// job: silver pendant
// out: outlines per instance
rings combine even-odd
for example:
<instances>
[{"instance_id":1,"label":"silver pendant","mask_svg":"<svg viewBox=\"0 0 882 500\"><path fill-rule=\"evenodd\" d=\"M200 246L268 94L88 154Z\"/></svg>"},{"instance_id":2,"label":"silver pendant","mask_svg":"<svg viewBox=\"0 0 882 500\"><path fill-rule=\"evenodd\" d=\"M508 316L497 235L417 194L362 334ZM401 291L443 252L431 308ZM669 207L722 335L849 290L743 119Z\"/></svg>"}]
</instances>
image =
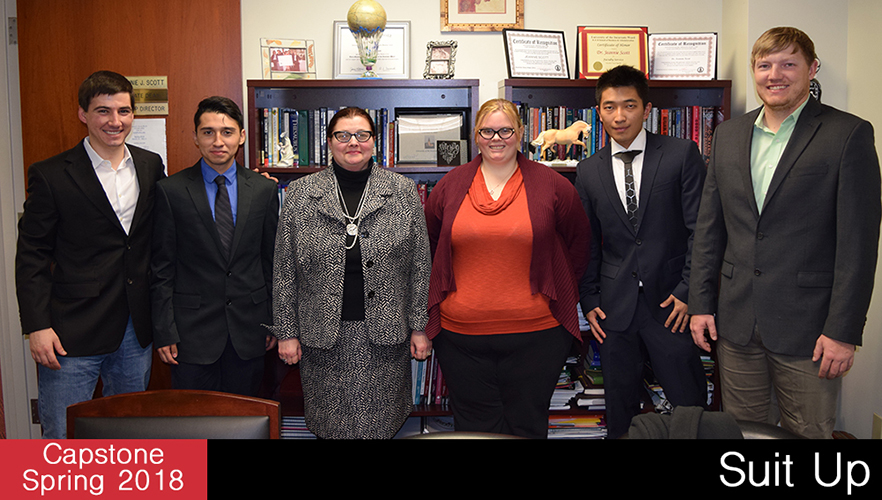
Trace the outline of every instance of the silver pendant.
<instances>
[{"instance_id":1,"label":"silver pendant","mask_svg":"<svg viewBox=\"0 0 882 500\"><path fill-rule=\"evenodd\" d=\"M355 236L356 235L358 230L358 226L355 224L351 223L346 225L346 231L347 235L351 236Z\"/></svg>"}]
</instances>

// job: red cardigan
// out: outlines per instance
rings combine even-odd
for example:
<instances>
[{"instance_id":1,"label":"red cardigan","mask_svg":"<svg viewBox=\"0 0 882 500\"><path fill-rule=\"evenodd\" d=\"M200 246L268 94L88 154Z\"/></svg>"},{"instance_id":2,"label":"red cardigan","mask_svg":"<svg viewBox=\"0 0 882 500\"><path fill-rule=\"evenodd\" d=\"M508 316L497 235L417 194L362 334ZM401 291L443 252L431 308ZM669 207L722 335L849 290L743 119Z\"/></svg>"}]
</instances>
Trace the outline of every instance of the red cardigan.
<instances>
[{"instance_id":1,"label":"red cardigan","mask_svg":"<svg viewBox=\"0 0 882 500\"><path fill-rule=\"evenodd\" d=\"M531 161L519 152L517 160L523 176L533 233L533 246L530 273L531 293L542 293L549 298L552 315L575 337L581 341L577 304L579 299L578 282L587 266L591 234L589 222L574 186L564 177L547 166ZM447 173L432 190L424 207L433 261L428 300L429 320L425 330L430 339L440 333L440 305L448 292L456 289L452 268L451 245L451 230L457 213L482 161L480 154L474 160Z\"/></svg>"}]
</instances>

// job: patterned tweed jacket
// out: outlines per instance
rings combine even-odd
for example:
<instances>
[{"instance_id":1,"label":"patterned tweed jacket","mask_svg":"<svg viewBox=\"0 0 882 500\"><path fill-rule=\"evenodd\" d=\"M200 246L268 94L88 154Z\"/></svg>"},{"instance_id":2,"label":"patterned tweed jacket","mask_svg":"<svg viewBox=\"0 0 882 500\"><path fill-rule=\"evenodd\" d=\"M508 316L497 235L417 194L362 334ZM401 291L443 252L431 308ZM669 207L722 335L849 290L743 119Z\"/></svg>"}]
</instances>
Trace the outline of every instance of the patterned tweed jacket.
<instances>
[{"instance_id":1,"label":"patterned tweed jacket","mask_svg":"<svg viewBox=\"0 0 882 500\"><path fill-rule=\"evenodd\" d=\"M273 284L273 326L267 327L279 340L298 338L304 346L328 349L336 344L340 335L345 256L345 220L334 182L332 167L294 181L288 187L277 231ZM359 229L365 288L365 320L370 340L378 345L393 345L407 341L412 330L424 331L427 321L427 300L431 264L425 220L415 184L411 179L375 166L370 176Z\"/></svg>"}]
</instances>

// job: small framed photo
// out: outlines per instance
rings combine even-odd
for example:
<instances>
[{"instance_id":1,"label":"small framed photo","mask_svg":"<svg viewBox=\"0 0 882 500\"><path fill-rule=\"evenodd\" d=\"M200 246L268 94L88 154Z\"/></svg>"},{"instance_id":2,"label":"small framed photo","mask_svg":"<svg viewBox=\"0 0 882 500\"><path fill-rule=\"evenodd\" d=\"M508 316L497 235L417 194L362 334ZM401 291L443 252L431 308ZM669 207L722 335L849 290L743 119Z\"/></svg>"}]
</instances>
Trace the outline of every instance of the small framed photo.
<instances>
[{"instance_id":1,"label":"small framed photo","mask_svg":"<svg viewBox=\"0 0 882 500\"><path fill-rule=\"evenodd\" d=\"M377 61L372 70L381 78L386 79L405 79L410 78L410 21L387 21L383 34L379 41ZM334 46L333 79L358 79L365 72L365 68L360 59L357 42L349 29L347 21L334 21Z\"/></svg>"},{"instance_id":2,"label":"small framed photo","mask_svg":"<svg viewBox=\"0 0 882 500\"><path fill-rule=\"evenodd\" d=\"M314 42L310 40L292 40L260 38L261 48L262 71L263 79L316 79L315 53Z\"/></svg>"},{"instance_id":3,"label":"small framed photo","mask_svg":"<svg viewBox=\"0 0 882 500\"><path fill-rule=\"evenodd\" d=\"M423 75L425 79L446 79L453 78L454 74L454 68L457 45L457 41L445 41L441 42L427 42L427 52L426 67Z\"/></svg>"},{"instance_id":4,"label":"small framed photo","mask_svg":"<svg viewBox=\"0 0 882 500\"><path fill-rule=\"evenodd\" d=\"M560 31L520 30L504 29L503 36L509 78L550 78L569 79L569 72L564 33Z\"/></svg>"}]
</instances>

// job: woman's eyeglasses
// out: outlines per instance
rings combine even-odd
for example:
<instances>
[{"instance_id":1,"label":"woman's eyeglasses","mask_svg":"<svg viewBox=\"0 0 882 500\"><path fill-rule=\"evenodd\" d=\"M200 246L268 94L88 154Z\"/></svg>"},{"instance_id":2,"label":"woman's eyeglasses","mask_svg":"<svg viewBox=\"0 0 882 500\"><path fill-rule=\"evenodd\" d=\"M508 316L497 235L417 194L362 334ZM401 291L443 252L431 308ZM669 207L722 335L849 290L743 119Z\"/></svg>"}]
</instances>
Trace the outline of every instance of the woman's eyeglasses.
<instances>
[{"instance_id":1,"label":"woman's eyeglasses","mask_svg":"<svg viewBox=\"0 0 882 500\"><path fill-rule=\"evenodd\" d=\"M368 131L358 131L354 133L351 133L347 131L337 131L332 134L337 140L342 143L346 143L350 142L351 138L354 136L358 142L362 143L367 141L373 136L372 132Z\"/></svg>"},{"instance_id":2,"label":"woman's eyeglasses","mask_svg":"<svg viewBox=\"0 0 882 500\"><path fill-rule=\"evenodd\" d=\"M495 130L488 128L483 128L478 130L479 135L486 140L492 140L495 135L498 135L501 139L505 140L509 138L514 134L515 130L509 127L505 127Z\"/></svg>"}]
</instances>

